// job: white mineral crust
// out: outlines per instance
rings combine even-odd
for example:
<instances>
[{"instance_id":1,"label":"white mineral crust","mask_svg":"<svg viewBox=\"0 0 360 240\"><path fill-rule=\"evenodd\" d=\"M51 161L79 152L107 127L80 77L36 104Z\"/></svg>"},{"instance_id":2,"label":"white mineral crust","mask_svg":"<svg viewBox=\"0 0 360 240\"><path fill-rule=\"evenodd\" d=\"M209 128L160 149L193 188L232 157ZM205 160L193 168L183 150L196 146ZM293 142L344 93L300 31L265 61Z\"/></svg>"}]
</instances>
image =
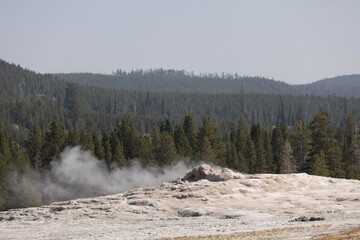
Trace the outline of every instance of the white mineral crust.
<instances>
[{"instance_id":1,"label":"white mineral crust","mask_svg":"<svg viewBox=\"0 0 360 240\"><path fill-rule=\"evenodd\" d=\"M287 239L308 239L315 235L360 227L360 182L356 180L337 179L325 177L313 176L302 173L281 175L269 174L258 174L252 175L237 173L227 169L216 171L207 165L201 165L189 172L184 178L180 178L170 183L164 183L160 186L134 189L130 191L114 195L52 203L46 206L11 210L0 213L0 239L155 239L181 236L214 235L229 235L242 232L254 232L253 236L249 235L248 239L257 239L261 236L271 233L275 229L283 229L274 234L274 238ZM314 221L307 221L312 217Z\"/></svg>"}]
</instances>

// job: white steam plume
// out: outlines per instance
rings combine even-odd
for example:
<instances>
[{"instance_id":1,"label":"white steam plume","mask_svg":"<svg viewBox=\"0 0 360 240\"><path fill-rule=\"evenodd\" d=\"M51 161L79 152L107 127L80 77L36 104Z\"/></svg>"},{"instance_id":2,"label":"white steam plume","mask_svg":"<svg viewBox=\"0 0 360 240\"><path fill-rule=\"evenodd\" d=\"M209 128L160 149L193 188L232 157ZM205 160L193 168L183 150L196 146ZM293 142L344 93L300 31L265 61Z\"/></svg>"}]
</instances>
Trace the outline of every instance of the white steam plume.
<instances>
[{"instance_id":1,"label":"white steam plume","mask_svg":"<svg viewBox=\"0 0 360 240\"><path fill-rule=\"evenodd\" d=\"M109 171L105 161L99 160L92 156L90 152L81 150L80 146L72 148L66 148L61 154L61 161L51 161L51 169L49 173L41 175L36 182L36 187L41 193L43 197L43 202L48 202L52 200L62 200L111 194L127 191L134 188L160 185L163 182L170 181L185 175L188 170L192 167L189 163L189 159L184 159L173 164L162 168L143 168L138 160L133 160L130 168L115 168Z\"/></svg>"},{"instance_id":2,"label":"white steam plume","mask_svg":"<svg viewBox=\"0 0 360 240\"><path fill-rule=\"evenodd\" d=\"M67 148L61 153L61 157L59 161L53 160L50 165L50 169L46 171L38 171L30 170L25 173L19 174L15 171L8 176L8 182L14 194L12 199L3 199L0 195L0 204L5 203L5 208L10 208L27 207L42 204L47 204L56 201L69 200L79 198L113 194L127 191L134 188L152 186L158 186L162 183L171 181L179 177L183 177L195 164L202 164L198 162L191 162L187 157L171 165L163 167L142 167L139 160L133 159L130 168L121 168L114 167L110 171L104 160L99 160L92 156L90 152L81 150L80 146L79 147Z\"/></svg>"},{"instance_id":3,"label":"white steam plume","mask_svg":"<svg viewBox=\"0 0 360 240\"><path fill-rule=\"evenodd\" d=\"M170 181L185 174L189 169L184 162L185 161L178 162L174 165L168 166L161 170L153 168L147 169L143 168L139 162L134 159L131 168L116 168L110 171L109 171L105 162L97 159L90 154L89 152L81 150L79 146L72 148L67 148L61 155L61 161L53 161L51 164L51 171L54 177L61 183L72 186L86 186L101 189L106 194L126 191L136 187L142 187L158 185L165 181Z\"/></svg>"}]
</instances>

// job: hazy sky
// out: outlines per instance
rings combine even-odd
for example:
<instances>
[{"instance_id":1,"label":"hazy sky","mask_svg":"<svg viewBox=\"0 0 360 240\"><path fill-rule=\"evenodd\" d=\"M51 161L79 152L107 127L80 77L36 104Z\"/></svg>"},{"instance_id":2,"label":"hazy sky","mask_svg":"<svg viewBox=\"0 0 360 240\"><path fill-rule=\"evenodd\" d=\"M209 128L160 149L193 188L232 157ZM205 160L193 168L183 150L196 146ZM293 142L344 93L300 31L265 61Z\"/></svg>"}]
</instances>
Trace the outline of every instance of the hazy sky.
<instances>
[{"instance_id":1,"label":"hazy sky","mask_svg":"<svg viewBox=\"0 0 360 240\"><path fill-rule=\"evenodd\" d=\"M250 0L246 1L236 0L136 0L120 1L100 0L96 1L82 0L41 1L37 0L0 0L0 58L39 72L82 72L109 73L118 68L126 70L145 68L183 69L196 72L231 73L269 77L290 83L304 83L338 75L360 73L360 1L354 0Z\"/></svg>"}]
</instances>

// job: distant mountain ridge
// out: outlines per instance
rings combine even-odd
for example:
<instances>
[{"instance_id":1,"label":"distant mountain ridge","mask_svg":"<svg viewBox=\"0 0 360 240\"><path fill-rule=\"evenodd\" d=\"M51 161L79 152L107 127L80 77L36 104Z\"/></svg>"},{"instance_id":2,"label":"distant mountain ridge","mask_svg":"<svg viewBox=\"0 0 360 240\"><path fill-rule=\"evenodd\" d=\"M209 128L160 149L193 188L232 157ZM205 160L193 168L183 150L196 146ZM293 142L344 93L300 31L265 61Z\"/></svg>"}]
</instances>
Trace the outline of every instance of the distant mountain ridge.
<instances>
[{"instance_id":1,"label":"distant mountain ridge","mask_svg":"<svg viewBox=\"0 0 360 240\"><path fill-rule=\"evenodd\" d=\"M300 85L291 85L284 82L262 77L252 77L248 76L208 74L196 75L183 71L172 70L156 69L154 70L141 70L126 72L118 70L112 75L85 73L78 73L56 74L59 78L82 85L86 85L121 90L131 90L157 92L205 93L219 94L226 93L251 93L274 94L297 95L312 95L321 96L334 95L348 97L360 97L360 74L346 75L321 80L313 83Z\"/></svg>"},{"instance_id":2,"label":"distant mountain ridge","mask_svg":"<svg viewBox=\"0 0 360 240\"><path fill-rule=\"evenodd\" d=\"M301 92L311 95L321 95L319 96L333 95L349 97L360 97L360 74L353 74L351 75L344 75L325 79L317 81L313 83L294 86Z\"/></svg>"},{"instance_id":3,"label":"distant mountain ridge","mask_svg":"<svg viewBox=\"0 0 360 240\"><path fill-rule=\"evenodd\" d=\"M261 77L236 76L232 75L220 75L214 74L194 75L183 71L156 69L146 71L140 70L129 72L124 72L120 71L112 75L85 73L56 74L59 78L82 85L87 85L122 90L131 90L157 92L201 93L221 94L224 93L253 93L276 94L285 94L292 93L292 87L286 83Z\"/></svg>"}]
</instances>

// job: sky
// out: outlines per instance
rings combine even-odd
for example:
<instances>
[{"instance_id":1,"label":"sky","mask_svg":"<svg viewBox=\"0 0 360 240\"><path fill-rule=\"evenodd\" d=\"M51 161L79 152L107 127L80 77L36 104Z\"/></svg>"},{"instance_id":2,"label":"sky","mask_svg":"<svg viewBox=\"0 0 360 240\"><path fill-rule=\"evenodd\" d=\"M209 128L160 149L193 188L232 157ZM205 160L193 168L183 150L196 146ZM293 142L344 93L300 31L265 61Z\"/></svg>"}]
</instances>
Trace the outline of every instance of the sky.
<instances>
[{"instance_id":1,"label":"sky","mask_svg":"<svg viewBox=\"0 0 360 240\"><path fill-rule=\"evenodd\" d=\"M110 73L117 69L125 70L158 68L186 70L196 73L225 73L266 77L294 84L308 83L325 78L341 75L360 73L360 1L354 0L194 0L67 0L56 1L47 0L0 0L0 58L41 73L77 72Z\"/></svg>"}]
</instances>

